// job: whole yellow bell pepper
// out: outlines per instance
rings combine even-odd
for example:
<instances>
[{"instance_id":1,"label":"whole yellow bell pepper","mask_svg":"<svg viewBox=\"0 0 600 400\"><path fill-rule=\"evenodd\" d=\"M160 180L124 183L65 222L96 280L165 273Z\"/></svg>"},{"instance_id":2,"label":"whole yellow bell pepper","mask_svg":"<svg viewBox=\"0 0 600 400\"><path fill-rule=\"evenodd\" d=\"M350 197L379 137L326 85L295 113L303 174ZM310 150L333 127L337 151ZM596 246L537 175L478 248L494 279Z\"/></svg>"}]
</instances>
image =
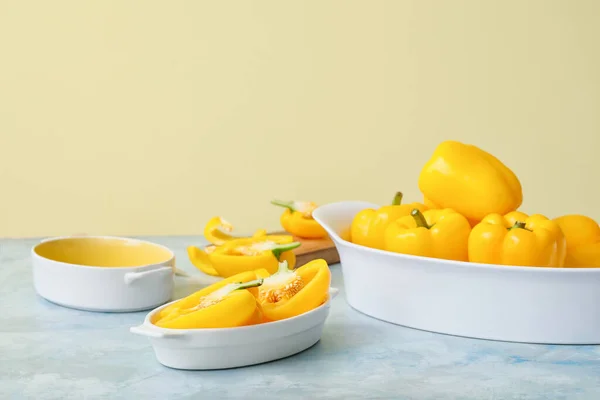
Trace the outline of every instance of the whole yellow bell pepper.
<instances>
[{"instance_id":1,"label":"whole yellow bell pepper","mask_svg":"<svg viewBox=\"0 0 600 400\"><path fill-rule=\"evenodd\" d=\"M419 203L401 204L403 196L401 192L397 192L392 202L392 205L383 206L378 209L365 209L357 213L353 219L350 230L350 242L372 248L384 250L384 239L385 231L389 223L394 221L401 217L408 216L414 208L422 212L426 210L426 206Z\"/></svg>"},{"instance_id":2,"label":"whole yellow bell pepper","mask_svg":"<svg viewBox=\"0 0 600 400\"><path fill-rule=\"evenodd\" d=\"M294 267L297 258L292 250L300 246L300 242L293 242L292 236L280 235L278 241L274 241L264 238L246 238L231 240L220 246L213 248L210 254L195 246L189 246L187 249L190 262L201 271L209 275L215 276L228 277L243 272L263 268L273 274L277 270L279 261L285 260Z\"/></svg>"},{"instance_id":3,"label":"whole yellow bell pepper","mask_svg":"<svg viewBox=\"0 0 600 400\"><path fill-rule=\"evenodd\" d=\"M290 233L300 238L311 239L318 239L327 237L327 233L312 216L312 211L318 207L314 202L290 201L272 200L271 204L286 208L280 218L280 222L285 231Z\"/></svg>"},{"instance_id":4,"label":"whole yellow bell pepper","mask_svg":"<svg viewBox=\"0 0 600 400\"><path fill-rule=\"evenodd\" d=\"M419 176L418 185L425 198L424 203L433 208L450 208L466 217L473 226L491 213L505 214L518 209L523 199L521 184L517 177L510 169L494 156L475 146L452 141L445 141L438 146L423 168Z\"/></svg>"},{"instance_id":5,"label":"whole yellow bell pepper","mask_svg":"<svg viewBox=\"0 0 600 400\"><path fill-rule=\"evenodd\" d=\"M469 239L468 247L469 253L469 261L477 263L518 266L545 267L563 267L566 253L565 238L557 223L539 214L530 216L516 211L503 216L499 214L491 214L487 216L477 225L472 229Z\"/></svg>"},{"instance_id":6,"label":"whole yellow bell pepper","mask_svg":"<svg viewBox=\"0 0 600 400\"><path fill-rule=\"evenodd\" d=\"M331 279L331 273L326 261L322 259L315 259L294 270L290 269L286 261L280 262L278 270L274 275L264 276L264 270L257 272L257 276L264 278L263 284L258 289L258 300L261 306L265 321L275 321L293 317L308 312L324 303L328 298Z\"/></svg>"},{"instance_id":7,"label":"whole yellow bell pepper","mask_svg":"<svg viewBox=\"0 0 600 400\"><path fill-rule=\"evenodd\" d=\"M553 219L560 227L566 237L567 249L567 255L565 261L565 267L580 268L589 268L600 267L600 225L590 217L574 214L572 215L566 215Z\"/></svg>"},{"instance_id":8,"label":"whole yellow bell pepper","mask_svg":"<svg viewBox=\"0 0 600 400\"><path fill-rule=\"evenodd\" d=\"M415 208L409 216L402 217L389 224L386 229L384 238L385 250L418 256L460 261L467 261L468 257L467 250L468 239L471 228L467 218L451 209L436 209L423 212Z\"/></svg>"},{"instance_id":9,"label":"whole yellow bell pepper","mask_svg":"<svg viewBox=\"0 0 600 400\"><path fill-rule=\"evenodd\" d=\"M244 289L258 287L263 283L263 278L251 281L242 283L238 282L232 282L221 286L217 289L209 287L206 294L201 296L194 296L194 304L189 300L183 299L178 307L173 308L170 312L153 323L162 328L181 329L220 328L229 328L256 324L262 322L262 312L254 294Z\"/></svg>"}]
</instances>

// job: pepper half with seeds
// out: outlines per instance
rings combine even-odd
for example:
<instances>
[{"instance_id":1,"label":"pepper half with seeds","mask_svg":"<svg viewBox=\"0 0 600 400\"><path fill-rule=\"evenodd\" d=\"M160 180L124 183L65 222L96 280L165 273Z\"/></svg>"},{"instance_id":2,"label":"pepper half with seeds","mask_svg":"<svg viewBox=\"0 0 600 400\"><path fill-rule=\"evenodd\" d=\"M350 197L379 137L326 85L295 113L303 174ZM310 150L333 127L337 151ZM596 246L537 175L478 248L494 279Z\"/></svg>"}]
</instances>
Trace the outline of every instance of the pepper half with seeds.
<instances>
[{"instance_id":1,"label":"pepper half with seeds","mask_svg":"<svg viewBox=\"0 0 600 400\"><path fill-rule=\"evenodd\" d=\"M259 269L240 273L221 280L199 290L191 294L164 308L154 317L153 322L163 318L175 310L180 309L190 308L198 304L201 298L208 295L213 292L220 289L225 286L232 283L246 283L269 275L268 271ZM255 296L259 295L256 287L246 289Z\"/></svg>"},{"instance_id":2,"label":"pepper half with seeds","mask_svg":"<svg viewBox=\"0 0 600 400\"><path fill-rule=\"evenodd\" d=\"M266 276L263 271L257 271L257 276L264 278L263 284L258 289L258 300L261 305L265 321L275 321L290 318L308 312L322 305L328 298L331 279L331 273L326 261L322 259L316 259L294 270L290 269L286 261L279 263L279 269L274 275Z\"/></svg>"},{"instance_id":3,"label":"pepper half with seeds","mask_svg":"<svg viewBox=\"0 0 600 400\"><path fill-rule=\"evenodd\" d=\"M184 298L180 307L175 307L164 316L156 321L155 325L165 328L178 329L223 328L229 328L256 324L262 322L262 313L254 295L246 289L260 286L263 282L263 278L247 282L228 283L202 296L197 296L192 304Z\"/></svg>"}]
</instances>

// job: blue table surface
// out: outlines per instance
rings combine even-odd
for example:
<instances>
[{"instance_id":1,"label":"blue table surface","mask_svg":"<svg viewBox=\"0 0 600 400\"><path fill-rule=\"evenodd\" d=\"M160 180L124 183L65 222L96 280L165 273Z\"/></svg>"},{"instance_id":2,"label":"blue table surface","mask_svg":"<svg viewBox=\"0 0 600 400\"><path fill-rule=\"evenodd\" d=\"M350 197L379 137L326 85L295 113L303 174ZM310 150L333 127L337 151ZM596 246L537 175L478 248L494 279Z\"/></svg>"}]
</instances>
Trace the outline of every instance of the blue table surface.
<instances>
[{"instance_id":1,"label":"blue table surface","mask_svg":"<svg viewBox=\"0 0 600 400\"><path fill-rule=\"evenodd\" d=\"M333 286L342 290L334 301L320 343L307 350L289 358L251 367L216 371L183 371L170 369L158 363L148 339L129 332L129 327L141 324L146 313L96 313L79 311L54 305L37 296L32 285L30 249L38 240L0 240L0 398L63 399L150 399L154 398L261 399L509 399L600 399L600 346L556 346L520 344L469 339L424 332L375 320L350 308L345 301L340 265L333 265ZM197 276L202 276L188 261L185 250L187 245L205 243L200 237L154 237L149 240L166 245L177 253L177 267ZM175 297L182 297L202 286L177 277Z\"/></svg>"}]
</instances>

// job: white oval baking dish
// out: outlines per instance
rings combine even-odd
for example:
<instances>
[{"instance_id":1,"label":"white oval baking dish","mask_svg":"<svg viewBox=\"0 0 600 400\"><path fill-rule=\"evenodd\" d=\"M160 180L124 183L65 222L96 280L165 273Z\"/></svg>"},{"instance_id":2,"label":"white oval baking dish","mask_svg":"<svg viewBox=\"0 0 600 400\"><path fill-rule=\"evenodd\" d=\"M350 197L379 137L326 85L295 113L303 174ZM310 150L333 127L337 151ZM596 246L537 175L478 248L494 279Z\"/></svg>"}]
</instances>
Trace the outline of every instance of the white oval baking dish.
<instances>
[{"instance_id":1,"label":"white oval baking dish","mask_svg":"<svg viewBox=\"0 0 600 400\"><path fill-rule=\"evenodd\" d=\"M354 244L344 239L356 213L365 208L380 208L377 204L349 201L320 206L312 215L327 231L339 252L347 302L353 308L369 316L399 325L440 333L475 338L516 342L556 344L600 344L600 269L547 268L502 266L459 262L401 254L369 248Z\"/></svg>"},{"instance_id":2,"label":"white oval baking dish","mask_svg":"<svg viewBox=\"0 0 600 400\"><path fill-rule=\"evenodd\" d=\"M331 301L338 293L337 289L331 287L328 301L314 310L289 319L250 326L216 329L169 329L156 326L151 323L152 316L174 302L162 306L150 312L141 325L130 328L130 332L148 337L154 350L157 361L170 368L188 370L208 370L234 368L258 364L291 356L309 348L320 340L325 322L329 314Z\"/></svg>"},{"instance_id":3,"label":"white oval baking dish","mask_svg":"<svg viewBox=\"0 0 600 400\"><path fill-rule=\"evenodd\" d=\"M44 240L32 248L33 280L36 292L42 297L55 304L84 311L107 312L131 312L147 310L158 306L170 300L172 295L175 258L174 253L166 247L153 243L136 239L102 236L82 236L80 237L59 237ZM108 267L84 265L60 261L44 256L44 246L60 245L66 241L73 241L75 247L78 241L89 241L91 240L100 241L104 240L117 241L132 252L141 251L151 248L163 254L152 263L146 265L122 267ZM68 259L67 250L54 253ZM86 257L80 253L79 258Z\"/></svg>"}]
</instances>

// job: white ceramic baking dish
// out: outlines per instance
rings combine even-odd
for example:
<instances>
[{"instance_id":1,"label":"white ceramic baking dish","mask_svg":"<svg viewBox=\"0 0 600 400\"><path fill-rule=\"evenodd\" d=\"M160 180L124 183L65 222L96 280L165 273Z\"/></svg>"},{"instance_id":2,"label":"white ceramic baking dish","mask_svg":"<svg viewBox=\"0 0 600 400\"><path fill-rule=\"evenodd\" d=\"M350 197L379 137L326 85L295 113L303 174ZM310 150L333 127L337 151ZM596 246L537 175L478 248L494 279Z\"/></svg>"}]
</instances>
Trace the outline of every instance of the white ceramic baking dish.
<instances>
[{"instance_id":1,"label":"white ceramic baking dish","mask_svg":"<svg viewBox=\"0 0 600 400\"><path fill-rule=\"evenodd\" d=\"M250 326L216 329L167 329L151 324L152 316L172 303L166 304L148 313L142 325L130 328L130 332L148 337L154 350L157 360L162 364L170 368L188 370L208 370L234 368L258 364L291 356L309 348L320 340L325 322L329 314L331 301L338 293L337 289L331 287L328 301L314 310L289 319Z\"/></svg>"},{"instance_id":2,"label":"white ceramic baking dish","mask_svg":"<svg viewBox=\"0 0 600 400\"><path fill-rule=\"evenodd\" d=\"M347 303L360 312L381 320L409 327L440 333L476 338L506 341L557 344L600 344L600 269L545 268L501 266L449 261L401 254L373 249L351 243L345 239L353 218L361 209L380 207L376 204L350 201L324 205L314 211L313 216L326 230L334 242L339 252Z\"/></svg>"},{"instance_id":3,"label":"white ceramic baking dish","mask_svg":"<svg viewBox=\"0 0 600 400\"><path fill-rule=\"evenodd\" d=\"M146 241L126 238L99 236L82 236L80 237L62 237L46 239L32 248L33 280L36 292L42 297L53 303L63 306L87 311L108 312L131 312L151 309L169 301L172 295L175 258L174 253L166 247Z\"/></svg>"}]
</instances>

